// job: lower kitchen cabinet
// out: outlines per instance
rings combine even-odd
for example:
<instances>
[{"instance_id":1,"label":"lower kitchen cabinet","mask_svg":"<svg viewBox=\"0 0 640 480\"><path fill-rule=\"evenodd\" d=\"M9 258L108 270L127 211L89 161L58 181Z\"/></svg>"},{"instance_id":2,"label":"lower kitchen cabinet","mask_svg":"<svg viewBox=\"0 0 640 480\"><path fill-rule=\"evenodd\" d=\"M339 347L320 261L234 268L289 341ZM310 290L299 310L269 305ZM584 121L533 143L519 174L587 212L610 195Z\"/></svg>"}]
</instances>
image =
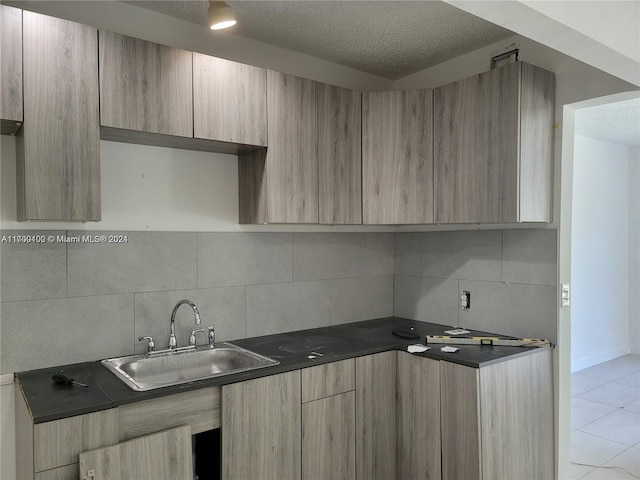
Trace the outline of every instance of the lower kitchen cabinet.
<instances>
[{"instance_id":1,"label":"lower kitchen cabinet","mask_svg":"<svg viewBox=\"0 0 640 480\"><path fill-rule=\"evenodd\" d=\"M112 410L103 411L42 424L34 425L33 431L34 445L34 465L35 471L42 471L72 463L78 462L76 454L80 451L118 442L118 425L116 411Z\"/></svg>"},{"instance_id":2,"label":"lower kitchen cabinet","mask_svg":"<svg viewBox=\"0 0 640 480\"><path fill-rule=\"evenodd\" d=\"M395 350L382 353L360 357L356 358L356 479L361 480L381 479L388 480L397 478L396 439L396 385L397 355Z\"/></svg>"},{"instance_id":3,"label":"lower kitchen cabinet","mask_svg":"<svg viewBox=\"0 0 640 480\"><path fill-rule=\"evenodd\" d=\"M16 429L17 475L19 479L77 478L78 466L78 452L118 443L118 424L117 409L112 409L34 425L26 405L18 391L16 405ZM75 473L75 477L66 476L72 469Z\"/></svg>"},{"instance_id":4,"label":"lower kitchen cabinet","mask_svg":"<svg viewBox=\"0 0 640 480\"><path fill-rule=\"evenodd\" d=\"M525 356L479 368L473 368L448 362L441 362L440 376L442 432L442 479L484 480L549 479L554 477L553 393L552 386L552 356L549 348Z\"/></svg>"},{"instance_id":5,"label":"lower kitchen cabinet","mask_svg":"<svg viewBox=\"0 0 640 480\"><path fill-rule=\"evenodd\" d=\"M213 456L220 456L222 478L226 480L336 480L501 480L554 478L552 349L536 349L525 355L477 368L394 350L320 365L218 387L210 387L127 404L115 408L48 422L34 424L20 387L16 393L16 443L18 479L69 480L85 477L93 469L95 478L187 479L192 477L192 435L220 428L220 443L205 444L205 461L218 472Z\"/></svg>"},{"instance_id":6,"label":"lower kitchen cabinet","mask_svg":"<svg viewBox=\"0 0 640 480\"><path fill-rule=\"evenodd\" d=\"M125 479L148 480L170 479L175 480L189 480L193 479L191 436L191 430L189 426L184 426L127 441L115 445L79 453L79 460L80 478L95 480Z\"/></svg>"},{"instance_id":7,"label":"lower kitchen cabinet","mask_svg":"<svg viewBox=\"0 0 640 480\"><path fill-rule=\"evenodd\" d=\"M298 370L228 385L222 387L222 424L221 428L222 460L222 478L226 480L263 479L293 480L301 478L301 374Z\"/></svg>"},{"instance_id":8,"label":"lower kitchen cabinet","mask_svg":"<svg viewBox=\"0 0 640 480\"><path fill-rule=\"evenodd\" d=\"M191 435L220 428L220 387L209 387L127 404L119 407L42 423L34 423L20 388L16 389L16 452L17 478L21 480L76 480L80 470L82 479L88 470L96 470L95 480L101 478L170 479L192 478ZM171 459L170 465L162 466L166 459ZM130 458L135 458L135 465L130 465ZM83 451L85 460L84 468L82 458ZM181 475L184 470L188 475Z\"/></svg>"},{"instance_id":9,"label":"lower kitchen cabinet","mask_svg":"<svg viewBox=\"0 0 640 480\"><path fill-rule=\"evenodd\" d=\"M302 480L355 480L355 359L349 359L302 369Z\"/></svg>"},{"instance_id":10,"label":"lower kitchen cabinet","mask_svg":"<svg viewBox=\"0 0 640 480\"><path fill-rule=\"evenodd\" d=\"M356 478L355 465L355 392L353 391L302 404L302 480L352 480Z\"/></svg>"},{"instance_id":11,"label":"lower kitchen cabinet","mask_svg":"<svg viewBox=\"0 0 640 480\"><path fill-rule=\"evenodd\" d=\"M190 425L192 435L215 429L220 427L220 421L221 387L210 387L203 389L195 390L143 401L126 404L119 407L120 439L121 441L180 426Z\"/></svg>"},{"instance_id":12,"label":"lower kitchen cabinet","mask_svg":"<svg viewBox=\"0 0 640 480\"><path fill-rule=\"evenodd\" d=\"M440 392L440 361L420 357L404 352L397 352L397 446L398 480L432 480L441 478L441 463ZM467 477L442 477L463 479Z\"/></svg>"}]
</instances>

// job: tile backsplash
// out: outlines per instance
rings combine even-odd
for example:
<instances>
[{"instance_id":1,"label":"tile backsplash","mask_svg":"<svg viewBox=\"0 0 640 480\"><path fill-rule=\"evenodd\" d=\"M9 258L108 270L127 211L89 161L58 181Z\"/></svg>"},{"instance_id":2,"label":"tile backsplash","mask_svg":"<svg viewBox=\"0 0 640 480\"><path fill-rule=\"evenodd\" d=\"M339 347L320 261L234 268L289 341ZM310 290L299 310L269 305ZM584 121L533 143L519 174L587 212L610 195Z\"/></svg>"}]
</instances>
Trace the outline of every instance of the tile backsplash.
<instances>
[{"instance_id":1,"label":"tile backsplash","mask_svg":"<svg viewBox=\"0 0 640 480\"><path fill-rule=\"evenodd\" d=\"M136 340L140 335L152 335L159 349L164 347L168 339L170 314L175 303L184 298L191 299L200 307L203 327L214 324L218 341L235 339L393 315L393 233L237 233L6 231L2 235L51 235L57 240L40 243L3 243L1 247L0 276L0 373L5 373L143 352L146 345ZM191 330L196 329L191 309L180 307L176 322L178 342L186 345ZM56 237L89 235L127 235L126 243L66 243ZM206 336L200 335L199 342L206 342Z\"/></svg>"},{"instance_id":2,"label":"tile backsplash","mask_svg":"<svg viewBox=\"0 0 640 480\"><path fill-rule=\"evenodd\" d=\"M507 230L493 231L406 233L255 233L91 232L91 235L127 235L126 243L71 243L59 242L1 244L0 279L0 373L5 373L143 352L146 346L136 338L140 335L153 335L159 349L167 342L171 309L182 298L192 299L200 308L203 328L213 323L219 341L343 323L392 315L519 335L555 338L556 310L556 230ZM190 308L180 307L176 323L179 344L185 344L195 326ZM83 236L89 232L59 231L4 231L1 235ZM472 310L460 311L458 294L461 289L472 291ZM206 342L206 336L200 335L199 342Z\"/></svg>"},{"instance_id":3,"label":"tile backsplash","mask_svg":"<svg viewBox=\"0 0 640 480\"><path fill-rule=\"evenodd\" d=\"M470 328L520 337L545 338L556 341L557 295L556 289L557 263L557 230L542 230L463 231L457 232L396 233L394 251L394 309L395 315L414 319ZM465 311L459 307L461 291L469 291L471 295L471 308Z\"/></svg>"}]
</instances>

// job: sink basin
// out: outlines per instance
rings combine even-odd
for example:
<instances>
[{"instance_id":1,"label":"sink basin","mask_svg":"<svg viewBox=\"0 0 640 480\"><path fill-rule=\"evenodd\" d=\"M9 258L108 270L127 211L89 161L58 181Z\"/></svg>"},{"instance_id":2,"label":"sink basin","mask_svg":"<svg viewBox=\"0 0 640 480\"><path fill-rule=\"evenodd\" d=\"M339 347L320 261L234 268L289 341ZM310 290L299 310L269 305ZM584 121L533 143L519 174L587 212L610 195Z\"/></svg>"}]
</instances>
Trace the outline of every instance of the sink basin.
<instances>
[{"instance_id":1,"label":"sink basin","mask_svg":"<svg viewBox=\"0 0 640 480\"><path fill-rule=\"evenodd\" d=\"M146 391L152 389L253 370L279 364L276 360L236 346L230 343L219 343L214 349L204 348L190 351L150 356L143 354L102 360L102 364L132 389L138 391Z\"/></svg>"}]
</instances>

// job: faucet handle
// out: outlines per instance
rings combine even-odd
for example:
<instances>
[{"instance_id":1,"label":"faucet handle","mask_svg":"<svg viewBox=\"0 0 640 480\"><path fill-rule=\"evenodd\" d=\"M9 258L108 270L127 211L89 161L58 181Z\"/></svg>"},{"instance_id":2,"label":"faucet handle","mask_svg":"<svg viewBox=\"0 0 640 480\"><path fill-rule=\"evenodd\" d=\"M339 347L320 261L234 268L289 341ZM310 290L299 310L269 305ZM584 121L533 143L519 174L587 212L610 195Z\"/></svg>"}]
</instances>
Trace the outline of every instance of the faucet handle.
<instances>
[{"instance_id":1,"label":"faucet handle","mask_svg":"<svg viewBox=\"0 0 640 480\"><path fill-rule=\"evenodd\" d=\"M196 346L196 339L195 335L198 333L203 333L204 331L204 329L199 329L191 332L190 338L189 341L189 346Z\"/></svg>"},{"instance_id":2,"label":"faucet handle","mask_svg":"<svg viewBox=\"0 0 640 480\"><path fill-rule=\"evenodd\" d=\"M150 353L154 351L155 345L155 344L152 337L150 336L139 336L137 341L142 341L147 340L148 342L147 349L147 353Z\"/></svg>"},{"instance_id":3,"label":"faucet handle","mask_svg":"<svg viewBox=\"0 0 640 480\"><path fill-rule=\"evenodd\" d=\"M209 348L215 348L215 333L214 326L212 325L208 327L208 336Z\"/></svg>"}]
</instances>

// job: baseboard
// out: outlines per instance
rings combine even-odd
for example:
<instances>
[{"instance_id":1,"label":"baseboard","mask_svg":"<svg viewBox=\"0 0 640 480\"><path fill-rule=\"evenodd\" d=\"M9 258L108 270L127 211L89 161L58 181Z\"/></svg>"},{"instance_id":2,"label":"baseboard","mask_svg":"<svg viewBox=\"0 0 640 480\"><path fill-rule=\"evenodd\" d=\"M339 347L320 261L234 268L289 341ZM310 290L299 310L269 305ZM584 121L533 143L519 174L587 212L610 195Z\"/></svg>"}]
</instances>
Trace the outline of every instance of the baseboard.
<instances>
[{"instance_id":1,"label":"baseboard","mask_svg":"<svg viewBox=\"0 0 640 480\"><path fill-rule=\"evenodd\" d=\"M584 369L625 355L631 353L633 353L632 348L638 349L638 347L631 347L627 345L595 355L575 361L572 361L571 368L571 372L574 373Z\"/></svg>"},{"instance_id":2,"label":"baseboard","mask_svg":"<svg viewBox=\"0 0 640 480\"><path fill-rule=\"evenodd\" d=\"M15 374L11 373L9 374L4 374L0 375L0 385L14 384L14 375Z\"/></svg>"},{"instance_id":3,"label":"baseboard","mask_svg":"<svg viewBox=\"0 0 640 480\"><path fill-rule=\"evenodd\" d=\"M629 353L637 355L640 355L640 345L633 345L631 346L630 347L630 351Z\"/></svg>"}]
</instances>

